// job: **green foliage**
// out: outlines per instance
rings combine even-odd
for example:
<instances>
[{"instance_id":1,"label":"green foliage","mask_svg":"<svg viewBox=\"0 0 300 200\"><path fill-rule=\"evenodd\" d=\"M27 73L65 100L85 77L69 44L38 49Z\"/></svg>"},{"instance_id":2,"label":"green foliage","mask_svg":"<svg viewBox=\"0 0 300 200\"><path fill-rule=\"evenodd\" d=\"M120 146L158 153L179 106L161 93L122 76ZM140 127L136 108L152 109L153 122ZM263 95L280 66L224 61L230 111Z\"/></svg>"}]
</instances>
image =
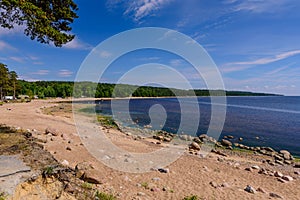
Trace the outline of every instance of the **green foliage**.
<instances>
[{"instance_id":1,"label":"green foliage","mask_svg":"<svg viewBox=\"0 0 300 200\"><path fill-rule=\"evenodd\" d=\"M93 188L93 184L87 182L83 182L85 183L82 183L81 187L85 189L88 189L89 190Z\"/></svg>"},{"instance_id":2,"label":"green foliage","mask_svg":"<svg viewBox=\"0 0 300 200\"><path fill-rule=\"evenodd\" d=\"M107 194L103 192L96 191L95 198L101 200L116 200L117 199L114 195L110 194Z\"/></svg>"},{"instance_id":3,"label":"green foliage","mask_svg":"<svg viewBox=\"0 0 300 200\"><path fill-rule=\"evenodd\" d=\"M111 116L107 116L99 115L98 114L97 119L100 123L101 125L106 127L109 128L113 128L118 129L118 125L117 125L114 120Z\"/></svg>"},{"instance_id":4,"label":"green foliage","mask_svg":"<svg viewBox=\"0 0 300 200\"><path fill-rule=\"evenodd\" d=\"M185 197L184 196L183 200L199 200L199 197L196 195L193 195Z\"/></svg>"},{"instance_id":5,"label":"green foliage","mask_svg":"<svg viewBox=\"0 0 300 200\"><path fill-rule=\"evenodd\" d=\"M66 0L62 1L60 0L44 1L28 0L24 1L16 0L0 0L0 7L1 10L0 15L0 24L3 28L7 28L9 29L14 28L15 25L25 25L24 33L32 39L32 40L37 39L38 42L44 43L48 43L53 42L55 46L59 47L73 39L74 35L67 33L71 31L70 23L73 23L74 19L79 17L74 13L78 10L77 5L71 0Z\"/></svg>"},{"instance_id":6,"label":"green foliage","mask_svg":"<svg viewBox=\"0 0 300 200\"><path fill-rule=\"evenodd\" d=\"M0 200L5 200L6 198L6 196L4 192L1 192L0 195Z\"/></svg>"},{"instance_id":7,"label":"green foliage","mask_svg":"<svg viewBox=\"0 0 300 200\"><path fill-rule=\"evenodd\" d=\"M54 174L54 170L53 166L48 166L45 168L44 169L42 172L42 176L45 178L50 176Z\"/></svg>"}]
</instances>

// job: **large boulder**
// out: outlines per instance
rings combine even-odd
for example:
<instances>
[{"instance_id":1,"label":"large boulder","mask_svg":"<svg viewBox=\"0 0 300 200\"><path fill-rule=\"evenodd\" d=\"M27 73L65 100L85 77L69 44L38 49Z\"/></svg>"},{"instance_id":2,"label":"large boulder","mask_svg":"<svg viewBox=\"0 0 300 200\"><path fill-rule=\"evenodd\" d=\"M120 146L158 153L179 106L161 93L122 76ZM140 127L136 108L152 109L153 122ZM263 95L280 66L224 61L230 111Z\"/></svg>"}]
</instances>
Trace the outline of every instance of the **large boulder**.
<instances>
[{"instance_id":1,"label":"large boulder","mask_svg":"<svg viewBox=\"0 0 300 200\"><path fill-rule=\"evenodd\" d=\"M285 150L281 150L280 153L285 160L291 160L291 155L289 151Z\"/></svg>"},{"instance_id":2,"label":"large boulder","mask_svg":"<svg viewBox=\"0 0 300 200\"><path fill-rule=\"evenodd\" d=\"M231 147L232 145L232 143L228 140L222 139L221 142L222 145L226 147Z\"/></svg>"}]
</instances>

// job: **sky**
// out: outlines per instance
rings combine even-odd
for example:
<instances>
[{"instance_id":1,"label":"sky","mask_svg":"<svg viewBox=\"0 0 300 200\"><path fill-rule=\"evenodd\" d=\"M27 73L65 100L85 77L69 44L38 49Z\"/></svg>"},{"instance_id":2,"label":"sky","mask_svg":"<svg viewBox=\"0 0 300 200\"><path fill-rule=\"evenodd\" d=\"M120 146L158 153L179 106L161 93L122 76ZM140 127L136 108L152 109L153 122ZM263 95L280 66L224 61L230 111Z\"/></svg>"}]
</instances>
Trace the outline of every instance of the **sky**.
<instances>
[{"instance_id":1,"label":"sky","mask_svg":"<svg viewBox=\"0 0 300 200\"><path fill-rule=\"evenodd\" d=\"M201 45L205 49L216 65L221 75L226 90L235 90L274 93L288 95L300 95L300 1L296 0L183 0L91 0L87 1L81 0L74 0L79 8L77 13L79 17L72 25L72 33L76 35L74 40L60 48L54 47L54 45L41 44L31 40L23 34L23 27L16 27L11 30L0 28L0 62L6 64L10 70L16 71L21 79L30 81L43 80L51 80L74 81L77 73L86 57L90 54L97 45L115 35L128 30L145 27L160 27L175 30L190 37ZM205 88L205 84L193 69L192 65L181 57L173 53L152 49L145 49L126 54L114 61L100 80L104 82L118 82L122 75L137 66L153 63L153 71L147 66L148 72L140 72L140 79L152 76L158 76L165 73L158 70L164 65L178 70L191 84L193 88ZM104 59L113 56L111 52L102 51L98 59ZM178 83L173 87L185 88ZM134 84L136 80L131 79L130 83ZM118 48L118 44L115 44L114 48ZM140 84L137 80L136 84Z\"/></svg>"}]
</instances>

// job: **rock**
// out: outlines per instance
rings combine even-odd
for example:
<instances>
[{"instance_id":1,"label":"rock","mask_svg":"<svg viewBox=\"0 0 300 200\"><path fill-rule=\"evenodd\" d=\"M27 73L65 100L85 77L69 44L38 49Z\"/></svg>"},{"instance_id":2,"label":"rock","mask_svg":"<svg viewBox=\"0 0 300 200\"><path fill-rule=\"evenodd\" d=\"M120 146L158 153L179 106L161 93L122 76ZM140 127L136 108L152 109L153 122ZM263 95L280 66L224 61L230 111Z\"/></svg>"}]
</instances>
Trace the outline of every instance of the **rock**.
<instances>
[{"instance_id":1,"label":"rock","mask_svg":"<svg viewBox=\"0 0 300 200\"><path fill-rule=\"evenodd\" d=\"M299 175L300 175L300 171L295 171L294 174Z\"/></svg>"},{"instance_id":2,"label":"rock","mask_svg":"<svg viewBox=\"0 0 300 200\"><path fill-rule=\"evenodd\" d=\"M280 150L280 154L282 154L283 158L286 160L290 160L291 159L291 155L290 152L289 152L286 150Z\"/></svg>"},{"instance_id":3,"label":"rock","mask_svg":"<svg viewBox=\"0 0 300 200\"><path fill-rule=\"evenodd\" d=\"M169 169L167 168L158 168L157 170L162 173L169 173Z\"/></svg>"},{"instance_id":4,"label":"rock","mask_svg":"<svg viewBox=\"0 0 300 200\"><path fill-rule=\"evenodd\" d=\"M294 168L300 168L300 163L295 163Z\"/></svg>"},{"instance_id":5,"label":"rock","mask_svg":"<svg viewBox=\"0 0 300 200\"><path fill-rule=\"evenodd\" d=\"M68 145L68 147L66 147L66 150L71 151L71 149Z\"/></svg>"},{"instance_id":6,"label":"rock","mask_svg":"<svg viewBox=\"0 0 300 200\"><path fill-rule=\"evenodd\" d=\"M282 179L283 178L278 178L277 180L282 183L287 183L287 181Z\"/></svg>"},{"instance_id":7,"label":"rock","mask_svg":"<svg viewBox=\"0 0 300 200\"><path fill-rule=\"evenodd\" d=\"M227 138L232 139L234 139L234 136L230 135L227 135Z\"/></svg>"},{"instance_id":8,"label":"rock","mask_svg":"<svg viewBox=\"0 0 300 200\"><path fill-rule=\"evenodd\" d=\"M154 187L150 189L152 192L159 192L160 190L160 188L156 187Z\"/></svg>"},{"instance_id":9,"label":"rock","mask_svg":"<svg viewBox=\"0 0 300 200\"><path fill-rule=\"evenodd\" d=\"M221 184L221 187L230 187L228 183L225 182Z\"/></svg>"},{"instance_id":10,"label":"rock","mask_svg":"<svg viewBox=\"0 0 300 200\"><path fill-rule=\"evenodd\" d=\"M283 177L283 174L281 172L277 171L275 171L274 174L275 177Z\"/></svg>"},{"instance_id":11,"label":"rock","mask_svg":"<svg viewBox=\"0 0 300 200\"><path fill-rule=\"evenodd\" d=\"M292 161L290 160L284 160L284 164L291 165L292 163Z\"/></svg>"},{"instance_id":12,"label":"rock","mask_svg":"<svg viewBox=\"0 0 300 200\"><path fill-rule=\"evenodd\" d=\"M280 156L276 154L277 155L274 155L275 160L280 160L281 161L285 159Z\"/></svg>"},{"instance_id":13,"label":"rock","mask_svg":"<svg viewBox=\"0 0 300 200\"><path fill-rule=\"evenodd\" d=\"M232 143L230 141L223 139L222 138L221 143L222 145L226 147L232 146Z\"/></svg>"},{"instance_id":14,"label":"rock","mask_svg":"<svg viewBox=\"0 0 300 200\"><path fill-rule=\"evenodd\" d=\"M90 164L86 162L81 162L83 163L78 163L75 167L75 173L77 178L79 178L83 177L83 176L85 172L85 171L93 169L92 165L90 165Z\"/></svg>"},{"instance_id":15,"label":"rock","mask_svg":"<svg viewBox=\"0 0 300 200\"><path fill-rule=\"evenodd\" d=\"M266 192L263 188L259 187L258 189L257 187L257 191L262 193L266 193Z\"/></svg>"},{"instance_id":16,"label":"rock","mask_svg":"<svg viewBox=\"0 0 300 200\"><path fill-rule=\"evenodd\" d=\"M45 134L51 134L53 136L58 136L59 134L57 130L49 127L45 129Z\"/></svg>"},{"instance_id":17,"label":"rock","mask_svg":"<svg viewBox=\"0 0 300 200\"><path fill-rule=\"evenodd\" d=\"M283 162L279 160L275 160L275 164L276 163L280 165L284 165L284 163Z\"/></svg>"},{"instance_id":18,"label":"rock","mask_svg":"<svg viewBox=\"0 0 300 200\"><path fill-rule=\"evenodd\" d=\"M258 170L261 168L259 166L255 165L250 168Z\"/></svg>"},{"instance_id":19,"label":"rock","mask_svg":"<svg viewBox=\"0 0 300 200\"><path fill-rule=\"evenodd\" d=\"M154 181L160 181L160 178L159 177L155 177L151 179Z\"/></svg>"},{"instance_id":20,"label":"rock","mask_svg":"<svg viewBox=\"0 0 300 200\"><path fill-rule=\"evenodd\" d=\"M69 162L67 160L63 160L61 163L62 165L67 167L68 165L69 167Z\"/></svg>"},{"instance_id":21,"label":"rock","mask_svg":"<svg viewBox=\"0 0 300 200\"><path fill-rule=\"evenodd\" d=\"M271 193L273 192L269 193L269 195L270 197L283 199L284 198L279 195L275 193Z\"/></svg>"},{"instance_id":22,"label":"rock","mask_svg":"<svg viewBox=\"0 0 300 200\"><path fill-rule=\"evenodd\" d=\"M198 137L196 137L192 140L195 142L199 144L202 142Z\"/></svg>"},{"instance_id":23,"label":"rock","mask_svg":"<svg viewBox=\"0 0 300 200\"><path fill-rule=\"evenodd\" d=\"M244 190L250 193L255 194L256 192L256 190L251 186L249 185L248 184Z\"/></svg>"},{"instance_id":24,"label":"rock","mask_svg":"<svg viewBox=\"0 0 300 200\"><path fill-rule=\"evenodd\" d=\"M145 196L146 194L142 192L138 192L137 195L138 196Z\"/></svg>"},{"instance_id":25,"label":"rock","mask_svg":"<svg viewBox=\"0 0 300 200\"><path fill-rule=\"evenodd\" d=\"M241 137L240 136L239 141L243 141L243 138Z\"/></svg>"},{"instance_id":26,"label":"rock","mask_svg":"<svg viewBox=\"0 0 300 200\"><path fill-rule=\"evenodd\" d=\"M273 148L269 147L264 147L263 149L269 152L275 152L275 150Z\"/></svg>"},{"instance_id":27,"label":"rock","mask_svg":"<svg viewBox=\"0 0 300 200\"><path fill-rule=\"evenodd\" d=\"M95 173L92 171L85 171L85 172L82 179L83 180L86 182L94 184L100 184L101 182L101 180L97 177L96 173Z\"/></svg>"},{"instance_id":28,"label":"rock","mask_svg":"<svg viewBox=\"0 0 300 200\"><path fill-rule=\"evenodd\" d=\"M190 145L190 148L196 150L200 150L201 149L198 143L194 142L193 141Z\"/></svg>"},{"instance_id":29,"label":"rock","mask_svg":"<svg viewBox=\"0 0 300 200\"><path fill-rule=\"evenodd\" d=\"M218 184L216 182L212 181L209 183L212 187L217 188L218 186Z\"/></svg>"},{"instance_id":30,"label":"rock","mask_svg":"<svg viewBox=\"0 0 300 200\"><path fill-rule=\"evenodd\" d=\"M254 170L252 168L248 167L244 169L247 171L253 172L252 171Z\"/></svg>"},{"instance_id":31,"label":"rock","mask_svg":"<svg viewBox=\"0 0 300 200\"><path fill-rule=\"evenodd\" d=\"M283 180L288 181L293 181L293 178L290 176L286 175L282 177Z\"/></svg>"}]
</instances>

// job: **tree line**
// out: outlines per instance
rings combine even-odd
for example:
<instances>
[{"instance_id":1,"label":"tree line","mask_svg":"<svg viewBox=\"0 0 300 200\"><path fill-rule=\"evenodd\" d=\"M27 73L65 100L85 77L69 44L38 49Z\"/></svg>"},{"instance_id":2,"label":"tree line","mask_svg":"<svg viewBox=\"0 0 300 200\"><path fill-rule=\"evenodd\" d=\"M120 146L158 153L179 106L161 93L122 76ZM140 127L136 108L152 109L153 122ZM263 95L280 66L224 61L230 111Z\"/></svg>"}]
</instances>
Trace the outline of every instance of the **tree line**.
<instances>
[{"instance_id":1,"label":"tree line","mask_svg":"<svg viewBox=\"0 0 300 200\"><path fill-rule=\"evenodd\" d=\"M15 71L9 71L5 64L0 63L0 100L3 100L6 95L12 95L15 100L16 96L16 91L19 87L17 78L19 77Z\"/></svg>"}]
</instances>

